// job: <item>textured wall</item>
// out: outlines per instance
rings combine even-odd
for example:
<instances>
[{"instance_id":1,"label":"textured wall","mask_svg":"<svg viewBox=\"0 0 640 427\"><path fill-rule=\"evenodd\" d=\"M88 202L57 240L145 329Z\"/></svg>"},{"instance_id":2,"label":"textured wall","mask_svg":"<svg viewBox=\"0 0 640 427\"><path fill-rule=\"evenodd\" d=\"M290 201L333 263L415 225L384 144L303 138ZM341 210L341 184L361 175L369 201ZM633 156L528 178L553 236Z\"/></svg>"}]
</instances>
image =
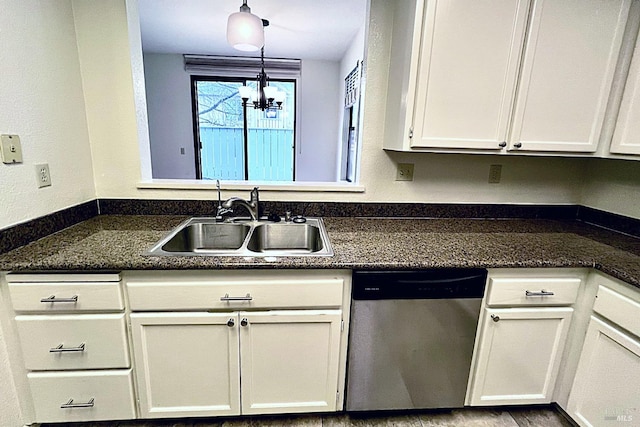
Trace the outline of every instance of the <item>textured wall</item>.
<instances>
[{"instance_id":1,"label":"textured wall","mask_svg":"<svg viewBox=\"0 0 640 427\"><path fill-rule=\"evenodd\" d=\"M640 219L640 161L614 160L594 160L589 161L586 171L581 204L590 207Z\"/></svg>"},{"instance_id":2,"label":"textured wall","mask_svg":"<svg viewBox=\"0 0 640 427\"><path fill-rule=\"evenodd\" d=\"M0 95L0 133L18 134L21 139L24 163L8 165L0 163L0 229L96 198L92 168L73 17L70 1L62 0L44 2L36 0L3 0L0 6ZM34 164L49 163L52 185L38 190Z\"/></svg>"}]
</instances>

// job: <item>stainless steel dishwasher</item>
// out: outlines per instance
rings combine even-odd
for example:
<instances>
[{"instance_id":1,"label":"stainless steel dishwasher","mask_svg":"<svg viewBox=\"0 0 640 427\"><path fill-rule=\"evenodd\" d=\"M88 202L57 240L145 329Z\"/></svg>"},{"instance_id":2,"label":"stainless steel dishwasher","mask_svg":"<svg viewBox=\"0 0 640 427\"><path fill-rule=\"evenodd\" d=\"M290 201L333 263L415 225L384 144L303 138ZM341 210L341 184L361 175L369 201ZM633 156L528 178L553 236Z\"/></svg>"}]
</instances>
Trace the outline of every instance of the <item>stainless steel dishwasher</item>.
<instances>
[{"instance_id":1,"label":"stainless steel dishwasher","mask_svg":"<svg viewBox=\"0 0 640 427\"><path fill-rule=\"evenodd\" d=\"M388 410L430 408L454 408L463 406L470 368L476 331L487 274L485 269L430 269L415 271L353 271L353 296L349 344L346 409L350 411Z\"/></svg>"}]
</instances>

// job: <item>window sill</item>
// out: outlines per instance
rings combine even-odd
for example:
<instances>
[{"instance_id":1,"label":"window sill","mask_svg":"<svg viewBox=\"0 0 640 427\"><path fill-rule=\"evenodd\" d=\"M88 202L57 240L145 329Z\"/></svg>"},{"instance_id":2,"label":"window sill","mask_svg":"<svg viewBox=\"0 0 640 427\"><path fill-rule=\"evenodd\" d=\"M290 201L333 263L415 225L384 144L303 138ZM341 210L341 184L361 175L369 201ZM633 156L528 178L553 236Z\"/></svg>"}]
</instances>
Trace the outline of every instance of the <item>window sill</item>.
<instances>
[{"instance_id":1,"label":"window sill","mask_svg":"<svg viewBox=\"0 0 640 427\"><path fill-rule=\"evenodd\" d=\"M286 182L278 183L268 182L220 181L221 189L226 190L250 190L254 187L259 187L261 191L298 192L343 192L362 193L366 190L364 186L350 183L322 182ZM216 182L212 180L194 180L172 179L155 179L147 181L142 181L137 184L137 189L168 189L191 190L205 190L216 189Z\"/></svg>"}]
</instances>

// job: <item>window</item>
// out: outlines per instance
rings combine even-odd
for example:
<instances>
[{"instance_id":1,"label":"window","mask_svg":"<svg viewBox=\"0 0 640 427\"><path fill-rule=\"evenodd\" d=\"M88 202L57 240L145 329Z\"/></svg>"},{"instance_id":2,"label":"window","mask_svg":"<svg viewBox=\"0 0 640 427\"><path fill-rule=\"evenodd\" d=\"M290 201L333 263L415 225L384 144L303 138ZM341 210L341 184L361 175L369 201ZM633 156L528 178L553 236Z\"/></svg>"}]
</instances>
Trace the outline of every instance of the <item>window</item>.
<instances>
[{"instance_id":1,"label":"window","mask_svg":"<svg viewBox=\"0 0 640 427\"><path fill-rule=\"evenodd\" d=\"M245 85L255 88L256 81L245 78L233 78L192 76L192 94L196 148L196 169L199 179L243 180L260 181L294 181L295 123L295 81L270 79L269 85L274 86L285 93L286 97L281 109L270 109L262 111L251 106L243 106L238 93L238 87Z\"/></svg>"}]
</instances>

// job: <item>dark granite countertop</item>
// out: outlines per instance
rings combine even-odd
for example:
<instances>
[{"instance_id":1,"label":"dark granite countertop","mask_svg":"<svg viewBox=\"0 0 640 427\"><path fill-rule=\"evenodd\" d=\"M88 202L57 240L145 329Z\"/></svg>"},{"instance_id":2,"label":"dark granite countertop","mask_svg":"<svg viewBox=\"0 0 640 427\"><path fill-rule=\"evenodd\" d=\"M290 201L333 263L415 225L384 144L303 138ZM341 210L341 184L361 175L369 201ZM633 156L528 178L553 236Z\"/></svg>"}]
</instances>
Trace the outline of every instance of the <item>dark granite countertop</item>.
<instances>
[{"instance_id":1,"label":"dark granite countertop","mask_svg":"<svg viewBox=\"0 0 640 427\"><path fill-rule=\"evenodd\" d=\"M144 270L151 269L327 268L364 269L400 269L454 267L593 267L640 288L640 239L613 232L576 221L534 220L412 219L338 218L323 218L335 253L334 257L282 257L272 261L259 257L151 257L141 255L174 227L184 220L185 216L104 215L93 218L27 245L0 255L0 271Z\"/></svg>"}]
</instances>

